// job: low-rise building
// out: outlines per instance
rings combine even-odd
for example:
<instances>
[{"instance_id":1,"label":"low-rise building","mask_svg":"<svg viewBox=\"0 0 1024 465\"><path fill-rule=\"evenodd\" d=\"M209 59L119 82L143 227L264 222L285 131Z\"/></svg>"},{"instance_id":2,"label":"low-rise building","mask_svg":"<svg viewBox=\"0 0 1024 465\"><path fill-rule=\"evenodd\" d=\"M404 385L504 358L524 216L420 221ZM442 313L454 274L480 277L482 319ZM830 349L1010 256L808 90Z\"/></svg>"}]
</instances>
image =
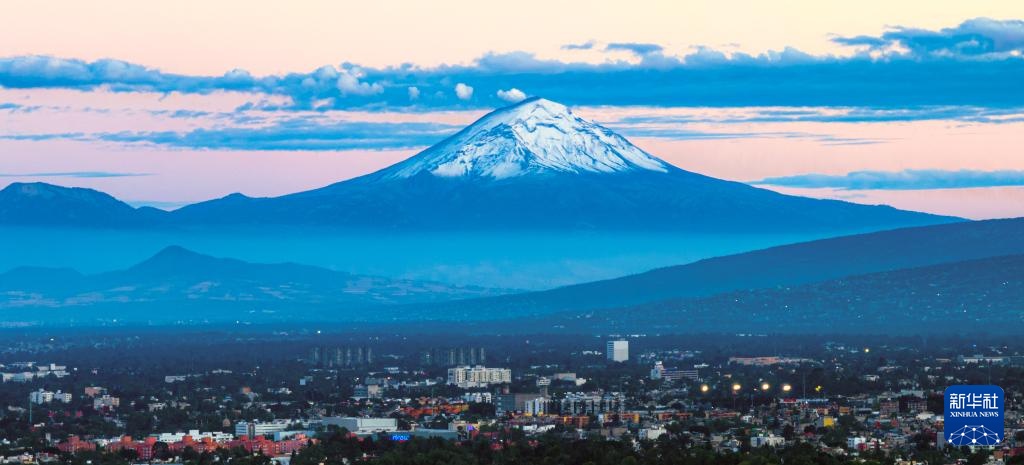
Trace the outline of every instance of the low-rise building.
<instances>
[{"instance_id":1,"label":"low-rise building","mask_svg":"<svg viewBox=\"0 0 1024 465\"><path fill-rule=\"evenodd\" d=\"M398 427L397 420L393 418L350 417L327 417L322 420L323 425L336 426L345 429L353 433L362 435L397 431Z\"/></svg>"},{"instance_id":2,"label":"low-rise building","mask_svg":"<svg viewBox=\"0 0 1024 465\"><path fill-rule=\"evenodd\" d=\"M533 393L522 393L500 394L495 397L496 415L501 416L512 413L535 415L540 415L547 411L547 404L548 400L540 393L535 392Z\"/></svg>"},{"instance_id":3,"label":"low-rise building","mask_svg":"<svg viewBox=\"0 0 1024 465\"><path fill-rule=\"evenodd\" d=\"M752 448L769 447L782 447L785 443L785 438L770 433L766 434L761 434L755 435L750 437L750 444Z\"/></svg>"},{"instance_id":4,"label":"low-rise building","mask_svg":"<svg viewBox=\"0 0 1024 465\"><path fill-rule=\"evenodd\" d=\"M93 407L95 410L112 409L119 407L120 403L120 399L118 397L114 397L107 394L97 397L93 397Z\"/></svg>"},{"instance_id":5,"label":"low-rise building","mask_svg":"<svg viewBox=\"0 0 1024 465\"><path fill-rule=\"evenodd\" d=\"M39 390L31 392L29 398L30 402L40 405L44 404L48 404L52 402L69 403L72 401L72 397L71 393L65 393L59 390L55 392L47 391L43 389L39 389Z\"/></svg>"},{"instance_id":6,"label":"low-rise building","mask_svg":"<svg viewBox=\"0 0 1024 465\"><path fill-rule=\"evenodd\" d=\"M201 441L208 438L216 442L226 442L235 439L235 436L229 433L217 432L202 432L199 430L190 430L186 433L182 432L170 433L161 433L155 436L158 442L169 443L167 444L184 441L187 438L196 441Z\"/></svg>"}]
</instances>

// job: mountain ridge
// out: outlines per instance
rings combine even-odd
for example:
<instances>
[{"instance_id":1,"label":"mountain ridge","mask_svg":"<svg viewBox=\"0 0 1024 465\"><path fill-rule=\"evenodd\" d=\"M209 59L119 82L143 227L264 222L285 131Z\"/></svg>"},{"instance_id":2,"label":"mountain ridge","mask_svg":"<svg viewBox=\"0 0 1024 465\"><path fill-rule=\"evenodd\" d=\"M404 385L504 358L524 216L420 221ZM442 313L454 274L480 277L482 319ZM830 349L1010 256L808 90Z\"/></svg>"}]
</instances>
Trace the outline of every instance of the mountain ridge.
<instances>
[{"instance_id":1,"label":"mountain ridge","mask_svg":"<svg viewBox=\"0 0 1024 465\"><path fill-rule=\"evenodd\" d=\"M77 187L68 187L40 182L14 182L0 190L0 224L28 225L77 226L100 226L129 227L151 226L161 223L166 217L167 212L149 207L135 208L109 194L93 189Z\"/></svg>"},{"instance_id":2,"label":"mountain ridge","mask_svg":"<svg viewBox=\"0 0 1024 465\"><path fill-rule=\"evenodd\" d=\"M439 230L495 231L520 230L591 231L658 231L709 233L776 233L807 232L837 234L961 221L957 218L840 201L791 196L737 182L718 179L681 169L649 154L603 126L576 116L566 106L536 97L492 112L457 133L404 161L369 174L316 189L277 197L257 198L235 195L190 205L162 214L119 208L123 215L139 217L108 222L110 226L158 225L162 227L214 228L226 225L254 226L259 225L309 226L361 230L406 231ZM38 211L50 211L49 218L28 215L20 221L0 215L0 223L29 223L58 224L65 214L60 206Z\"/></svg>"},{"instance_id":3,"label":"mountain ridge","mask_svg":"<svg viewBox=\"0 0 1024 465\"><path fill-rule=\"evenodd\" d=\"M254 263L202 254L179 246L169 246L143 261L124 269L87 275L68 268L18 267L0 274L0 310L37 311L42 308L71 310L82 313L116 311L124 319L141 319L149 312L171 309L185 313L207 313L221 309L233 312L257 309L300 311L309 306L321 311L337 312L336 318L349 312L395 304L496 294L509 291L469 286L456 286L439 283L354 274L294 263ZM231 313L223 316L213 315L209 319L234 319Z\"/></svg>"},{"instance_id":4,"label":"mountain ridge","mask_svg":"<svg viewBox=\"0 0 1024 465\"><path fill-rule=\"evenodd\" d=\"M706 333L792 334L870 334L911 335L980 333L989 334L1017 334L1024 328L1024 254L1013 254L861 274L800 285L737 290L703 297L673 299L628 307L604 308L583 312L566 312L509 320L478 322L481 332L501 328L502 332L592 334L683 334Z\"/></svg>"},{"instance_id":5,"label":"mountain ridge","mask_svg":"<svg viewBox=\"0 0 1024 465\"><path fill-rule=\"evenodd\" d=\"M849 276L1007 255L1024 254L1024 217L915 227L815 240L700 260L691 263L659 268L632 275L534 292L409 307L409 311L431 319L443 315L477 318L484 314L492 319L516 313L542 314L563 311L586 311L606 307L623 307L677 298L698 298L736 290L766 288L781 285L799 285Z\"/></svg>"}]
</instances>

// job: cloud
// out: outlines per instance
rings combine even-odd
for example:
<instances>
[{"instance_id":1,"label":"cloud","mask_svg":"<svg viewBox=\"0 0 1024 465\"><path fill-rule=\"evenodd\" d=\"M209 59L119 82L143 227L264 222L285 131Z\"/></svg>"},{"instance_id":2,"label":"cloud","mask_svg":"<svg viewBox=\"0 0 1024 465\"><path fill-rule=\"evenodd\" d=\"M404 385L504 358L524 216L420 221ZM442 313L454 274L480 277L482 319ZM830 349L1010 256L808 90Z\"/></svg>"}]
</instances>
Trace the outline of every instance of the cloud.
<instances>
[{"instance_id":1,"label":"cloud","mask_svg":"<svg viewBox=\"0 0 1024 465\"><path fill-rule=\"evenodd\" d=\"M1010 170L988 171L966 170L951 171L943 170L905 170L896 172L882 171L856 171L843 175L809 174L768 178L751 182L751 184L804 188L829 188L847 190L914 190L972 188L1010 186L1024 186L1024 171Z\"/></svg>"},{"instance_id":2,"label":"cloud","mask_svg":"<svg viewBox=\"0 0 1024 465\"><path fill-rule=\"evenodd\" d=\"M885 46L888 42L882 38L873 36L859 35L860 36L844 37L836 37L831 40L837 44L849 46L864 46L878 48Z\"/></svg>"},{"instance_id":3,"label":"cloud","mask_svg":"<svg viewBox=\"0 0 1024 465\"><path fill-rule=\"evenodd\" d=\"M594 48L595 44L596 43L592 40L586 42L577 44L566 44L561 47L564 50L589 50Z\"/></svg>"},{"instance_id":4,"label":"cloud","mask_svg":"<svg viewBox=\"0 0 1024 465\"><path fill-rule=\"evenodd\" d=\"M498 90L496 94L500 99L509 102L513 103L518 102L523 100L528 96L520 90L516 88L511 88L507 90Z\"/></svg>"},{"instance_id":5,"label":"cloud","mask_svg":"<svg viewBox=\"0 0 1024 465\"><path fill-rule=\"evenodd\" d=\"M341 92L342 95L350 95L365 96L379 94L383 91L383 86L378 83L361 82L360 80L364 75L362 71L357 68L351 69L342 69L338 74L337 83L337 87Z\"/></svg>"},{"instance_id":6,"label":"cloud","mask_svg":"<svg viewBox=\"0 0 1024 465\"><path fill-rule=\"evenodd\" d=\"M684 56L667 55L661 45L623 42L608 44L604 50L629 52L641 58L634 62L612 59L597 64L540 58L528 52L489 53L468 64L425 67L410 65L376 68L348 64L322 67L312 71L256 77L241 69L218 76L180 75L117 60L88 61L34 56L0 58L0 86L10 88L108 89L119 92L194 93L234 92L253 93L255 102L270 96L284 97L274 110L382 109L411 107L409 87L418 88L417 109L459 109L496 107L505 103L496 93L514 85L535 95L574 105L719 106L809 106L902 108L933 106L970 106L996 108L1024 106L1024 90L1019 77L1024 75L1024 22L978 18L939 31L895 27L879 35L836 37L835 42L863 49L851 56L812 55L790 47L755 55L699 48ZM476 91L472 98L467 97L468 84L458 98L451 98L452 83L471 83ZM270 109L255 103L247 108Z\"/></svg>"},{"instance_id":7,"label":"cloud","mask_svg":"<svg viewBox=\"0 0 1024 465\"><path fill-rule=\"evenodd\" d=\"M605 51L625 51L630 52L639 56L647 55L656 53L660 53L664 50L661 45L648 43L610 43L605 46Z\"/></svg>"},{"instance_id":8,"label":"cloud","mask_svg":"<svg viewBox=\"0 0 1024 465\"><path fill-rule=\"evenodd\" d=\"M74 59L65 59L43 56L23 56L0 59L0 86L22 88L45 87L92 88L104 85L123 90L138 89L165 91L198 92L216 90L237 90L250 89L257 86L256 80L249 76L248 80L241 80L238 72L230 72L221 77L201 77L164 73L158 70L118 60L104 59L91 62Z\"/></svg>"},{"instance_id":9,"label":"cloud","mask_svg":"<svg viewBox=\"0 0 1024 465\"><path fill-rule=\"evenodd\" d=\"M45 172L23 173L0 173L0 177L6 178L13 177L60 177L83 178L105 178L126 177L149 176L149 173L110 172L104 171L74 171L72 172Z\"/></svg>"},{"instance_id":10,"label":"cloud","mask_svg":"<svg viewBox=\"0 0 1024 465\"><path fill-rule=\"evenodd\" d=\"M474 88L463 83L458 83L455 87L455 92L458 99L463 100L469 100L473 96Z\"/></svg>"},{"instance_id":11,"label":"cloud","mask_svg":"<svg viewBox=\"0 0 1024 465\"><path fill-rule=\"evenodd\" d=\"M269 126L256 128L242 127L199 129L186 132L124 132L99 134L94 137L100 140L125 143L141 143L193 149L244 150L264 151L269 150L330 151L361 149L401 149L430 145L457 131L458 126L433 123L408 122L400 123L358 122L312 123L304 119L288 119Z\"/></svg>"},{"instance_id":12,"label":"cloud","mask_svg":"<svg viewBox=\"0 0 1024 465\"><path fill-rule=\"evenodd\" d=\"M409 100L417 100L420 96L420 91L417 87L413 86L409 86L411 87L408 87L408 96Z\"/></svg>"},{"instance_id":13,"label":"cloud","mask_svg":"<svg viewBox=\"0 0 1024 465\"><path fill-rule=\"evenodd\" d=\"M907 54L917 57L975 57L991 55L1003 55L1024 52L1024 20L998 20L987 18L976 18L965 21L956 27L940 29L936 31L915 28L897 27L890 30L877 37L871 36L837 37L833 41L843 45L867 47L869 50Z\"/></svg>"},{"instance_id":14,"label":"cloud","mask_svg":"<svg viewBox=\"0 0 1024 465\"><path fill-rule=\"evenodd\" d=\"M0 139L17 140L69 140L91 142L99 141L132 144L145 144L168 147L204 150L299 151L336 151L360 149L384 150L389 149L404 149L431 145L456 132L461 126L435 123L407 122L403 123L351 121L321 123L304 118L290 118L269 124L255 127L247 126L204 128L181 132L171 131L132 131L87 133L61 133L18 135L0 135Z\"/></svg>"},{"instance_id":15,"label":"cloud","mask_svg":"<svg viewBox=\"0 0 1024 465\"><path fill-rule=\"evenodd\" d=\"M691 129L685 126L686 122L681 121L673 125L665 125L649 126L643 123L627 122L630 118L624 118L616 122L605 125L627 137L637 137L656 138L674 140L719 140L742 139L805 139L819 142L824 145L860 145L884 143L884 140L876 139L840 137L827 134L793 131L707 131ZM645 117L645 121L654 121Z\"/></svg>"},{"instance_id":16,"label":"cloud","mask_svg":"<svg viewBox=\"0 0 1024 465\"><path fill-rule=\"evenodd\" d=\"M1024 122L1024 108L1020 107L999 108L970 106L926 106L903 108L847 107L764 108L748 107L719 112L702 111L685 114L647 115L635 115L622 117L612 123L629 126L634 125L653 124L657 125L699 123L764 123L787 122L818 122L869 123L907 121L942 120L987 123L1015 123Z\"/></svg>"}]
</instances>

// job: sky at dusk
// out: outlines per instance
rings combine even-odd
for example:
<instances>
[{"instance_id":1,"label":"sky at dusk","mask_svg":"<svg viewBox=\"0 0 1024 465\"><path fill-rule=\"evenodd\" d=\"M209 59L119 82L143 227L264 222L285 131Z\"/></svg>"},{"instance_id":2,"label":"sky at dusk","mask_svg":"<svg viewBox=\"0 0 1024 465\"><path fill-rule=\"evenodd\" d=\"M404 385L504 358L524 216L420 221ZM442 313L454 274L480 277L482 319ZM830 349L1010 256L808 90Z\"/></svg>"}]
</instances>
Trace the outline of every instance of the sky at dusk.
<instances>
[{"instance_id":1,"label":"sky at dusk","mask_svg":"<svg viewBox=\"0 0 1024 465\"><path fill-rule=\"evenodd\" d=\"M141 2L3 3L0 16L11 18L0 31L0 184L31 181L97 188L131 203L168 208L238 192L253 196L278 195L323 186L393 164L440 140L493 109L535 95L569 104L577 114L616 130L647 151L686 170L790 193L977 218L1024 216L1024 3L1018 2L519 2L498 8L467 1L423 2L290 2L271 7L247 2L181 2L165 6Z\"/></svg>"}]
</instances>

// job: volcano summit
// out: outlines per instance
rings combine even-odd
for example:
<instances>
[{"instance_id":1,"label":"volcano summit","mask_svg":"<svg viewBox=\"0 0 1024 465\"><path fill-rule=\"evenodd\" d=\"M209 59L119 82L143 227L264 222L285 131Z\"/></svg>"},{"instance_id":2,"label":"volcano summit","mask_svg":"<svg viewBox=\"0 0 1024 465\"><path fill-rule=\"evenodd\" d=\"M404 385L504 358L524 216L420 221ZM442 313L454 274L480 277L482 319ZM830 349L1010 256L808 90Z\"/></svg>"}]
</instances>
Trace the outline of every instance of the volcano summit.
<instances>
[{"instance_id":1,"label":"volcano summit","mask_svg":"<svg viewBox=\"0 0 1024 465\"><path fill-rule=\"evenodd\" d=\"M400 163L371 174L310 191L269 199L254 199L236 196L189 206L172 214L179 221L190 223L247 223L310 224L360 228L411 229L551 229L652 230L705 232L853 231L879 229L947 222L947 218L877 206L789 196L735 182L721 180L682 170L644 151L609 129L577 116L568 107L539 97L493 111L449 138Z\"/></svg>"},{"instance_id":2,"label":"volcano summit","mask_svg":"<svg viewBox=\"0 0 1024 465\"><path fill-rule=\"evenodd\" d=\"M830 234L942 223L958 219L876 206L790 196L736 182L720 180L680 169L646 152L605 127L579 117L562 104L539 98L531 98L488 114L456 134L402 162L370 174L309 191L272 198L252 198L237 194L184 207L155 219L149 210L145 224L204 226L229 225L289 225L397 231L444 230L616 230L715 233L761 233L792 232ZM0 218L0 223L18 223L17 218ZM17 195L9 195L4 202L18 203ZM0 211L20 211L8 205Z\"/></svg>"}]
</instances>

